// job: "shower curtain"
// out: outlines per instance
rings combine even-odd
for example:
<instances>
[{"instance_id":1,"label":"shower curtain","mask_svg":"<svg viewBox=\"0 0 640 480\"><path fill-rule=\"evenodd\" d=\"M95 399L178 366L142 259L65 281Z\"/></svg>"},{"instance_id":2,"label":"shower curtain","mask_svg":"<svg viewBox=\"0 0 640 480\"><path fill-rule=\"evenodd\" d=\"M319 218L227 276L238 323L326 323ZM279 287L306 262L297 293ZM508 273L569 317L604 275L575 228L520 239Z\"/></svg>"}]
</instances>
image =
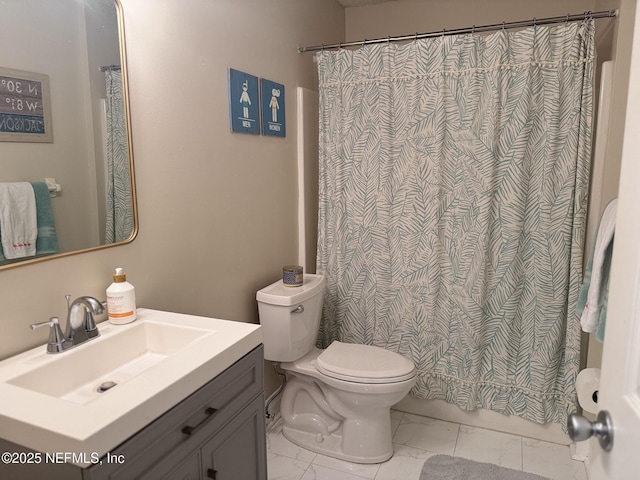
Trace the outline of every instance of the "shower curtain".
<instances>
[{"instance_id":1,"label":"shower curtain","mask_svg":"<svg viewBox=\"0 0 640 480\"><path fill-rule=\"evenodd\" d=\"M418 40L405 44L366 45L356 51L343 50L318 52L320 104L320 155L318 272L326 275L328 282L319 341L325 348L332 340L375 345L403 354L414 361L419 375L413 396L444 400L466 410L487 409L541 423L556 422L565 425L567 413L576 410L574 382L579 366L580 330L574 310L580 281L590 159L594 54L594 24L590 21L547 27L535 26L515 33L502 30L488 36L471 34Z\"/></svg>"},{"instance_id":2,"label":"shower curtain","mask_svg":"<svg viewBox=\"0 0 640 480\"><path fill-rule=\"evenodd\" d=\"M106 244L127 240L133 232L133 209L131 193L130 170L125 112L124 105L122 76L120 71L109 69L105 71L106 91L106 127L107 133L106 150L107 172L107 197L105 239Z\"/></svg>"}]
</instances>

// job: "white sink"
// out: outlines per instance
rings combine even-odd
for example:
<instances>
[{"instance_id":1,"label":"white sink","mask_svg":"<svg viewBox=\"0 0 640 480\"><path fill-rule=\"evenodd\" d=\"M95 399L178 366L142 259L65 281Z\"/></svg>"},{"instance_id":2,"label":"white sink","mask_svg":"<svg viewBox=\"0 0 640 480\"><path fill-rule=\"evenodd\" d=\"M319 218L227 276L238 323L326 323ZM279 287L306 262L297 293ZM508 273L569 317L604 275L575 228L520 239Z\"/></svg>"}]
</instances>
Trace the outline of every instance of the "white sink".
<instances>
[{"instance_id":1,"label":"white sink","mask_svg":"<svg viewBox=\"0 0 640 480\"><path fill-rule=\"evenodd\" d=\"M102 456L201 387L247 353L262 343L262 333L259 325L138 308L138 320L126 325L98 324L101 336L62 353L48 354L44 345L0 362L0 435L5 439L40 452L68 452Z\"/></svg>"},{"instance_id":2,"label":"white sink","mask_svg":"<svg viewBox=\"0 0 640 480\"><path fill-rule=\"evenodd\" d=\"M215 333L211 330L151 321L132 324L129 329L114 329L113 334L103 339L95 339L73 350L53 355L50 361L24 374L11 379L7 383L76 403L84 404L106 394L151 367L155 366L191 344ZM100 386L112 381L116 385L100 392Z\"/></svg>"}]
</instances>

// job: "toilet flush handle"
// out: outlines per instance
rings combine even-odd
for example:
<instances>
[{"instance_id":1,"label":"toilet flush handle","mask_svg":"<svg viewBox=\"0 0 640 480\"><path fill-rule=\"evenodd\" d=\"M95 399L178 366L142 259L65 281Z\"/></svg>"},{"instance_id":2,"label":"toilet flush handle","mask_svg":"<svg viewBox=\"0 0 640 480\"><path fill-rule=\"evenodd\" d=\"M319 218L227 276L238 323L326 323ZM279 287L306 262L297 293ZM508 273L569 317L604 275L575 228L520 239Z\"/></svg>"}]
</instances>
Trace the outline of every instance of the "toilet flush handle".
<instances>
[{"instance_id":1,"label":"toilet flush handle","mask_svg":"<svg viewBox=\"0 0 640 480\"><path fill-rule=\"evenodd\" d=\"M303 305L298 305L297 308L296 308L292 310L291 311L292 314L302 313L304 312L304 308Z\"/></svg>"}]
</instances>

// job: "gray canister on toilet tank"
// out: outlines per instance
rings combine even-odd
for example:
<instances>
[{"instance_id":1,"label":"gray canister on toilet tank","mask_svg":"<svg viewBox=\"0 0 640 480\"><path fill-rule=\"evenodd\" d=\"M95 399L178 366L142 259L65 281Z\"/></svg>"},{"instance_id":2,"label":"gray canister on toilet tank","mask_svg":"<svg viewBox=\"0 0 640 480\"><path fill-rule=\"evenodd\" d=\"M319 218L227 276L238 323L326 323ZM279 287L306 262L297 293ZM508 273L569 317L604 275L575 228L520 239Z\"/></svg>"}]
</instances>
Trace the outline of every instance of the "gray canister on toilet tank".
<instances>
[{"instance_id":1,"label":"gray canister on toilet tank","mask_svg":"<svg viewBox=\"0 0 640 480\"><path fill-rule=\"evenodd\" d=\"M302 286L303 282L303 267L298 265L288 265L283 267L283 285L290 287L297 287Z\"/></svg>"}]
</instances>

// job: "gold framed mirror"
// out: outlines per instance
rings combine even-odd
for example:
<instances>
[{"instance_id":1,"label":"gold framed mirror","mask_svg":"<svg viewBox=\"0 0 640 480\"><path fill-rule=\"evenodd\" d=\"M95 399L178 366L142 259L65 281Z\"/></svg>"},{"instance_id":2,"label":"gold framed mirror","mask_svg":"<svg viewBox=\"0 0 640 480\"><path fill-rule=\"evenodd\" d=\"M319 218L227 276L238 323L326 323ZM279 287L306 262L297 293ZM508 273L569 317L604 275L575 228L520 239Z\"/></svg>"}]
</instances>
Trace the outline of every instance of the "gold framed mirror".
<instances>
[{"instance_id":1,"label":"gold framed mirror","mask_svg":"<svg viewBox=\"0 0 640 480\"><path fill-rule=\"evenodd\" d=\"M39 248L34 254L8 258L0 245L0 270L125 244L133 241L138 231L138 222L122 7L117 0L4 0L0 20L0 134L0 170L0 183L6 185L32 183L37 202L38 246L43 233L54 236L55 242L41 242L51 248ZM0 211L0 236L3 245L12 239L11 222L4 221ZM36 186L47 185L50 201L38 196ZM37 139L39 130L46 130L47 139ZM48 96L39 92L48 83ZM10 203L0 194L0 202ZM45 127L44 116L49 119Z\"/></svg>"}]
</instances>

